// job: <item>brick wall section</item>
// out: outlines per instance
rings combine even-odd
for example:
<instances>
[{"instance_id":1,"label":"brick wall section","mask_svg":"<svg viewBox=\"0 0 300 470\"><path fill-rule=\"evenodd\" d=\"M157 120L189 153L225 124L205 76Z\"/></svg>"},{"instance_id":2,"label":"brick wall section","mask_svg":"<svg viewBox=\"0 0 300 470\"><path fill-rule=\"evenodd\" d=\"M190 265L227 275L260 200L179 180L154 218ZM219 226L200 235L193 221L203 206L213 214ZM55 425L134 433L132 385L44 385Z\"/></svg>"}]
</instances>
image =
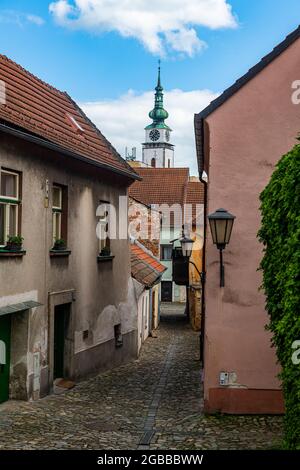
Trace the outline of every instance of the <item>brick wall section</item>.
<instances>
[{"instance_id":1,"label":"brick wall section","mask_svg":"<svg viewBox=\"0 0 300 470\"><path fill-rule=\"evenodd\" d=\"M139 241L148 250L156 257L160 258L160 214L156 211L151 211L151 208L139 202L132 198L129 198L129 231L130 235Z\"/></svg>"}]
</instances>

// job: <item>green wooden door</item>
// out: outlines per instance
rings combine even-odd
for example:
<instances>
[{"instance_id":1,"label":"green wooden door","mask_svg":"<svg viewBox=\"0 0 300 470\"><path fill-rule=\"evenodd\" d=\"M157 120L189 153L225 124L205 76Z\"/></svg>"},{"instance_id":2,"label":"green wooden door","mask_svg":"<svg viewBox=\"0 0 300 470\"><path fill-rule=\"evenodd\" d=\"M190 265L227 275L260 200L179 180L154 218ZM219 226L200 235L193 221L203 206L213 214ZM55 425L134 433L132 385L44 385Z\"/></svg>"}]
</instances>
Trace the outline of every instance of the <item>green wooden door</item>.
<instances>
[{"instance_id":1,"label":"green wooden door","mask_svg":"<svg viewBox=\"0 0 300 470\"><path fill-rule=\"evenodd\" d=\"M10 353L11 331L11 315L5 315L0 317L0 403L1 403L9 399L9 389L10 367Z\"/></svg>"},{"instance_id":2,"label":"green wooden door","mask_svg":"<svg viewBox=\"0 0 300 470\"><path fill-rule=\"evenodd\" d=\"M64 378L64 357L65 335L65 320L66 318L64 305L60 305L55 308L54 325L54 378Z\"/></svg>"}]
</instances>

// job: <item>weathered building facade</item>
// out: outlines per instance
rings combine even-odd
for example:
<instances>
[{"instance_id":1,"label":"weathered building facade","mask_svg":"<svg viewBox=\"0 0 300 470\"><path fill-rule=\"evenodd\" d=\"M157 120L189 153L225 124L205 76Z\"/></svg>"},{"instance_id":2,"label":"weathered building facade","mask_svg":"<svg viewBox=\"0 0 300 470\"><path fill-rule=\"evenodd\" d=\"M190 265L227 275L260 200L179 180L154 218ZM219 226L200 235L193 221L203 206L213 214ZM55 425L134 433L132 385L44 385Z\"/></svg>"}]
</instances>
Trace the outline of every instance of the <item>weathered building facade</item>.
<instances>
[{"instance_id":1,"label":"weathered building facade","mask_svg":"<svg viewBox=\"0 0 300 470\"><path fill-rule=\"evenodd\" d=\"M131 245L131 273L135 290L137 308L138 324L138 352L143 343L159 324L159 287L162 275L166 268L160 263L156 257L139 242L136 240L132 240Z\"/></svg>"},{"instance_id":2,"label":"weathered building facade","mask_svg":"<svg viewBox=\"0 0 300 470\"><path fill-rule=\"evenodd\" d=\"M0 342L4 345L2 389L1 402L8 398L21 399L39 398L52 390L54 379L65 378L76 380L137 357L137 320L133 287L130 272L130 251L126 228L124 238L99 241L96 235L97 226L103 217L96 212L100 204L112 204L119 216L119 196L126 196L128 187L137 176L71 99L68 95L53 88L32 75L4 56L0 56L0 79L5 82L6 102L0 105L0 300ZM24 237L22 249L11 249L7 243L8 237ZM127 214L123 207L121 217L127 229ZM118 227L123 224L119 218Z\"/></svg>"},{"instance_id":3,"label":"weathered building facade","mask_svg":"<svg viewBox=\"0 0 300 470\"><path fill-rule=\"evenodd\" d=\"M299 131L299 106L292 97L296 90L294 81L299 79L300 61L300 27L260 62L199 114L195 116L196 138L200 178L205 170L208 176L206 211L207 215L222 206L236 216L231 241L224 253L226 279L224 288L219 288L219 253L206 230L205 267L207 278L205 292L204 381L205 405L206 411L218 411L234 413L278 413L283 411L282 394L278 377L279 369L276 359L275 351L271 346L271 335L264 329L268 321L263 292L259 290L262 281L261 274L258 270L262 256L262 247L257 238L257 233L260 227L259 195L267 184L278 161L294 144Z\"/></svg>"},{"instance_id":4,"label":"weathered building facade","mask_svg":"<svg viewBox=\"0 0 300 470\"><path fill-rule=\"evenodd\" d=\"M187 306L186 311L189 315L190 322L194 330L200 331L201 327L202 293L202 283L200 274L202 269L203 220L204 185L195 177L189 177L189 168L153 168L135 167L142 180L134 183L129 189L129 193L132 197L161 211L162 220L159 241L155 240L155 247L159 244L160 259L166 269L163 274L160 289L160 299L164 302L186 302ZM187 234L195 241L186 280L181 285L174 280L174 250L180 247L179 239L182 237L183 223Z\"/></svg>"},{"instance_id":5,"label":"weathered building facade","mask_svg":"<svg viewBox=\"0 0 300 470\"><path fill-rule=\"evenodd\" d=\"M128 231L132 243L138 243L145 251L144 255L135 247L131 244L131 265L137 260L133 256L132 251L136 250L140 256L148 259L148 263L153 264L152 255L158 261L160 258L160 241L161 219L161 214L156 210L150 206L144 204L129 196L129 207L128 216L129 224ZM147 285L143 287L143 282L135 281L136 293L138 299L139 349L141 345L140 337L145 341L145 330L147 330L147 336L158 327L160 315L160 299L161 277L165 269L162 269L154 283ZM147 329L143 328L144 334L141 335L141 325L147 323ZM148 321L142 320L148 314ZM143 270L143 265L139 267ZM159 262L156 266L160 266Z\"/></svg>"}]
</instances>

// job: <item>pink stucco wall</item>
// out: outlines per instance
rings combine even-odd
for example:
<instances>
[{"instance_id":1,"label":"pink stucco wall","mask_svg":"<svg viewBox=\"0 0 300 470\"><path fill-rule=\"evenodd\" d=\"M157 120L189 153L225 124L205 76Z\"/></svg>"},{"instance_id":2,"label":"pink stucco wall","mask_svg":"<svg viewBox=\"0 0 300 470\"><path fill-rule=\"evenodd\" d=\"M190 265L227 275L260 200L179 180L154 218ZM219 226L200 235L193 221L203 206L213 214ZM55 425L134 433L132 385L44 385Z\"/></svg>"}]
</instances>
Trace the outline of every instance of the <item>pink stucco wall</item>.
<instances>
[{"instance_id":1,"label":"pink stucco wall","mask_svg":"<svg viewBox=\"0 0 300 470\"><path fill-rule=\"evenodd\" d=\"M291 104L292 82L300 79L300 40L297 41L207 118L210 132L210 156L208 198L208 214L222 206L237 216L230 244L224 252L225 264L225 288L219 288L219 254L212 242L210 232L207 233L207 260L205 355L205 399L208 403L210 390L219 387L219 372L223 371L236 372L236 388L271 390L279 389L280 385L276 376L279 372L274 349L270 349L270 335L263 329L269 318L264 309L264 295L258 291L261 281L261 275L257 270L262 254L262 249L256 237L260 224L259 195L268 182L276 163L296 142L295 138L300 131L300 105Z\"/></svg>"}]
</instances>

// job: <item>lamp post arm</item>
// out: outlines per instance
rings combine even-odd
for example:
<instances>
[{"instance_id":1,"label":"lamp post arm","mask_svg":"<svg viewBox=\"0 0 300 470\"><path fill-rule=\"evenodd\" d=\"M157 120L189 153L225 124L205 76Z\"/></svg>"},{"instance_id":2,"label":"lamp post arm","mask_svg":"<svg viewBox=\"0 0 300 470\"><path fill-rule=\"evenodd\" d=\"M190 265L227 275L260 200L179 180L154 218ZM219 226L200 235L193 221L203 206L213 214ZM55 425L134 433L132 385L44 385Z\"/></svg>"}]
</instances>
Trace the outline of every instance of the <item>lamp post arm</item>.
<instances>
[{"instance_id":1,"label":"lamp post arm","mask_svg":"<svg viewBox=\"0 0 300 470\"><path fill-rule=\"evenodd\" d=\"M189 264L193 265L200 277L202 285L205 281L205 272L200 272L198 268L194 262L190 260L189 259Z\"/></svg>"},{"instance_id":2,"label":"lamp post arm","mask_svg":"<svg viewBox=\"0 0 300 470\"><path fill-rule=\"evenodd\" d=\"M225 285L225 270L223 260L223 250L221 247L220 252L220 287L224 287Z\"/></svg>"}]
</instances>

